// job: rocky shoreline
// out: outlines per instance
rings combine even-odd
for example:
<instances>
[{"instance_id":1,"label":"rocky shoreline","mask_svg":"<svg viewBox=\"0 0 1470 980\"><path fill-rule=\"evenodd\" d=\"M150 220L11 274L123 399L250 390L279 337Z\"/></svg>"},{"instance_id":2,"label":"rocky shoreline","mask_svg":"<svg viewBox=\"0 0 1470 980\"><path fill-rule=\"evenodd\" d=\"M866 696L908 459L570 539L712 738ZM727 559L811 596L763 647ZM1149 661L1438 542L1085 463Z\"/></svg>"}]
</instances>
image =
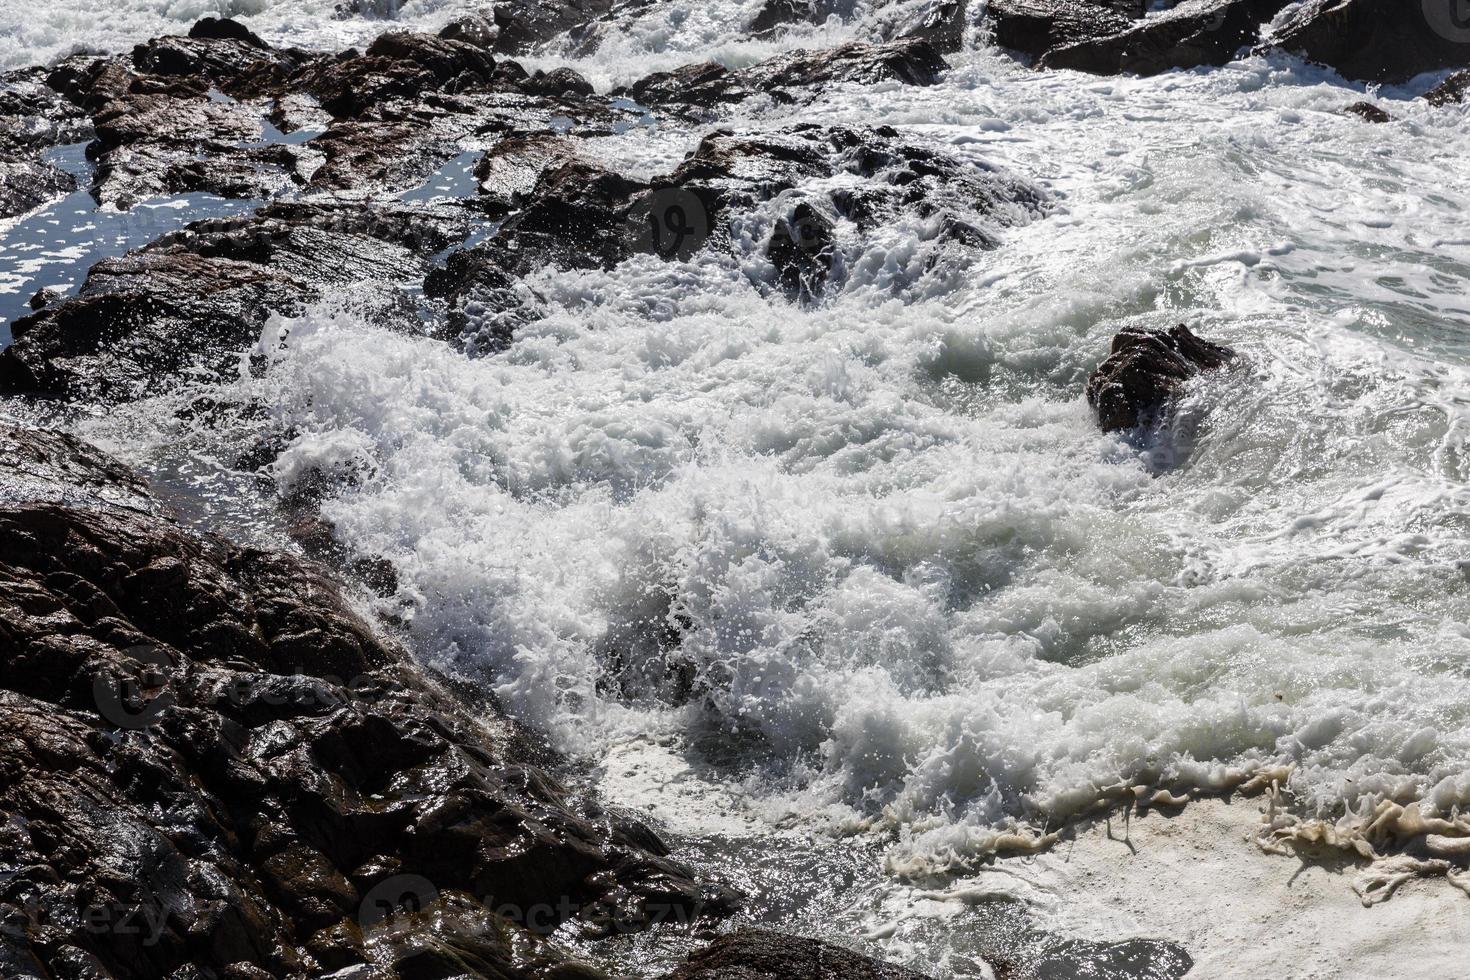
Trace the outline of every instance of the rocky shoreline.
<instances>
[{"instance_id":1,"label":"rocky shoreline","mask_svg":"<svg viewBox=\"0 0 1470 980\"><path fill-rule=\"evenodd\" d=\"M724 109L755 97L798 106L831 86L932 86L971 31L982 30L1040 71L1149 74L1223 64L1250 48L1300 55L1361 81L1399 83L1426 72L1466 68L1467 44L1432 19L1405 21L1383 0L1187 0L1153 15L1132 0L991 0L979 17L964 0L937 0L879 21L875 36L732 68L711 61L655 73L605 94L570 68L530 71L514 59L596 51L643 0L520 0L429 35L388 30L361 52L275 48L234 21L210 19L116 57L77 56L0 78L0 219L15 218L80 188L52 154L85 143L96 204L125 211L153 198L197 194L253 203L245 217L201 220L91 267L74 295L39 290L0 356L0 397L103 408L177 390L183 379L266 371L276 323L349 286L356 314L480 357L507 349L545 301L527 282L538 268L607 269L633 259L675 260L754 236L764 261L748 268L754 287L799 308L838 288L865 240L899 220L925 228L926 273L940 268L945 250L994 250L1007 229L1050 218L1055 204L1029 175L986 169L898 128L812 123L759 132L722 126ZM563 787L555 754L471 685L433 673L350 601L353 588L393 592L393 567L338 545L313 504L349 473L314 473L285 508L308 560L188 529L129 468L60 431L0 427L0 701L0 867L0 972L12 977L221 978L291 977L591 980L604 975L566 942L676 927L705 945L667 980L921 980L920 974L811 940L741 928L739 891L675 860L656 832L615 805ZM1188 380L1238 361L1235 353L1179 329L1122 333L1086 389L1105 431L1163 427ZM683 161L654 176L617 171L588 147L652 117L699 138ZM1175 977L1190 969L1182 949L1089 959L1098 977ZM826 3L768 0L748 28L758 38L833 15ZM471 192L422 204L404 197L464 159ZM1436 840L1435 862L1461 859L1456 828L1387 828L1393 841ZM268 468L290 433L238 448L240 469ZM1459 101L1470 85L1463 70L1424 95L1435 104ZM199 400L185 411L215 418L253 409ZM994 964L997 976L1048 976L1033 963ZM1372 123L1389 117L1371 101L1344 107Z\"/></svg>"}]
</instances>

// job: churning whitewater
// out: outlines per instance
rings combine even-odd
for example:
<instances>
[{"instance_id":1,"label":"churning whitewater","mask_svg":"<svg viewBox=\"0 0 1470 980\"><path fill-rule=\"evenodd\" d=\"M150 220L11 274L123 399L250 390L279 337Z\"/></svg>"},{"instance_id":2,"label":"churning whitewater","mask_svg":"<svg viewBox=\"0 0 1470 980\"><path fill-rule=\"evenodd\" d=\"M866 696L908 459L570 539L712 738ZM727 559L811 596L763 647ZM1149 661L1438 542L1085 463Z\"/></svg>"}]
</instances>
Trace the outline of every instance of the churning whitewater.
<instances>
[{"instance_id":1,"label":"churning whitewater","mask_svg":"<svg viewBox=\"0 0 1470 980\"><path fill-rule=\"evenodd\" d=\"M1454 822L1470 802L1470 259L1467 109L1410 100L1420 89L1376 92L1395 120L1375 127L1341 111L1363 88L1285 55L1145 79L1031 72L976 36L936 87L837 85L798 107L753 97L722 127L769 131L805 122L898 127L1036 195L1036 209L975 219L1000 247L963 251L919 218L869 235L838 225L839 263L822 301L795 307L776 289L762 246L780 209L827 186L788 192L735 230L735 254L630 259L608 272L544 270L529 280L544 309L504 352L476 358L361 317L346 297L270 323L235 380L211 394L264 408L252 431L182 431L174 411L196 388L77 423L82 434L160 471L270 432L290 435L269 475L282 495L324 470L344 479L322 512L352 549L391 561L400 587L381 607L404 622L421 656L491 684L506 708L615 784L620 802L675 813L659 771L694 770L709 801L760 827L875 839L894 880L970 869L994 853L1028 849L1071 819L1140 786L1183 796L1279 779L1288 816L1361 827L1390 800ZM1246 367L1196 382L1172 434L1150 444L1098 432L1080 390L1120 327L1182 324L1241 352ZM604 91L661 67L713 57L740 64L814 39L727 42L753 5L715 2L627 24L588 59L548 51L538 64L572 64ZM0 63L138 39L221 5L136 4L104 34L91 37L62 3L19 32ZM583 147L637 177L666 173L696 146L703 130L653 118ZM303 6L224 4L267 37L325 43L368 23L332 20ZM191 480L205 496L239 484L240 475L201 468ZM422 0L396 12L436 25L452 8ZM853 29L836 21L815 31L825 44Z\"/></svg>"}]
</instances>

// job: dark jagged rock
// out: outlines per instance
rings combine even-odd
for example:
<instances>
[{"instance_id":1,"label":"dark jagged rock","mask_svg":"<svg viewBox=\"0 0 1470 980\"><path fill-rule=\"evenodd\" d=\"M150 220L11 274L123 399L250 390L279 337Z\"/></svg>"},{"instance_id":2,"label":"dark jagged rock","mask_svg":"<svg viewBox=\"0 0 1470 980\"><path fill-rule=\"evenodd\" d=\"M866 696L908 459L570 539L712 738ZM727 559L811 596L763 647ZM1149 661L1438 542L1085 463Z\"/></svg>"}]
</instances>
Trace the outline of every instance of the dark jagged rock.
<instances>
[{"instance_id":1,"label":"dark jagged rock","mask_svg":"<svg viewBox=\"0 0 1470 980\"><path fill-rule=\"evenodd\" d=\"M268 44L242 24L229 18L205 17L195 23L190 29L188 37L194 39L223 40L238 41L262 50L270 48Z\"/></svg>"},{"instance_id":2,"label":"dark jagged rock","mask_svg":"<svg viewBox=\"0 0 1470 980\"><path fill-rule=\"evenodd\" d=\"M379 36L362 55L350 51L340 57L315 64L299 74L297 81L318 98L323 108L339 119L354 118L391 99L422 96L426 92L442 91L451 93L491 88L494 84L495 61L489 53L472 43L406 31L392 31Z\"/></svg>"},{"instance_id":3,"label":"dark jagged rock","mask_svg":"<svg viewBox=\"0 0 1470 980\"><path fill-rule=\"evenodd\" d=\"M1359 117L1368 122L1379 124L1391 122L1393 117L1380 107L1370 102L1362 101L1349 106L1343 111Z\"/></svg>"},{"instance_id":4,"label":"dark jagged rock","mask_svg":"<svg viewBox=\"0 0 1470 980\"><path fill-rule=\"evenodd\" d=\"M510 0L494 7L494 20L498 33L494 48L497 54L521 54L587 25L610 12L614 5L614 0Z\"/></svg>"},{"instance_id":5,"label":"dark jagged rock","mask_svg":"<svg viewBox=\"0 0 1470 980\"><path fill-rule=\"evenodd\" d=\"M519 84L520 89L529 94L556 97L591 95L594 91L593 87L587 79L572 69L561 67L548 73L539 71L523 80Z\"/></svg>"},{"instance_id":6,"label":"dark jagged rock","mask_svg":"<svg viewBox=\"0 0 1470 980\"><path fill-rule=\"evenodd\" d=\"M888 39L913 38L927 42L941 53L959 52L964 46L967 18L970 7L968 0L930 0L922 6L887 26L883 34Z\"/></svg>"},{"instance_id":7,"label":"dark jagged rock","mask_svg":"<svg viewBox=\"0 0 1470 980\"><path fill-rule=\"evenodd\" d=\"M199 222L126 256L99 262L90 272L78 295L13 323L14 343L0 354L0 391L108 401L125 401L170 388L182 372L227 370L254 339L271 313L296 314L327 287L364 284L377 287L353 291L363 314L414 325L417 319L395 284L420 281L426 270L424 257L447 248L466 233L459 218L400 208L284 203L267 207L248 219Z\"/></svg>"},{"instance_id":8,"label":"dark jagged rock","mask_svg":"<svg viewBox=\"0 0 1470 980\"><path fill-rule=\"evenodd\" d=\"M1056 48L1040 58L1039 67L1050 69L1072 69L1104 75L1123 73L1153 75L1172 70L1226 64L1244 47L1252 45L1259 39L1261 27L1287 5L1287 0L1185 0L1172 10L1138 23L1119 34Z\"/></svg>"},{"instance_id":9,"label":"dark jagged rock","mask_svg":"<svg viewBox=\"0 0 1470 980\"><path fill-rule=\"evenodd\" d=\"M571 141L548 135L509 140L483 157L476 175L487 184L490 214L512 213L494 240L454 254L425 280L426 293L449 303L451 334L475 354L502 349L540 303L518 280L542 267L609 268L636 254L685 259L704 247L731 249L730 221L806 183L849 173L862 181L786 209L767 245L767 255L778 268L778 283L796 299L812 299L823 290L835 259L833 216L851 222L863 234L897 220L914 220L920 236L967 247L992 248L997 241L979 227L1021 224L1044 209L1043 197L1030 185L907 139L889 127L867 130L807 125L772 132L742 133L725 130L713 132L671 173L646 183L628 180L578 157Z\"/></svg>"},{"instance_id":10,"label":"dark jagged rock","mask_svg":"<svg viewBox=\"0 0 1470 980\"><path fill-rule=\"evenodd\" d=\"M1438 106L1462 103L1467 92L1470 92L1470 71L1461 71L1453 74L1429 91L1423 97L1433 105Z\"/></svg>"},{"instance_id":11,"label":"dark jagged rock","mask_svg":"<svg viewBox=\"0 0 1470 980\"><path fill-rule=\"evenodd\" d=\"M755 929L742 929L719 939L696 954L664 980L822 980L927 980L922 974L818 941Z\"/></svg>"},{"instance_id":12,"label":"dark jagged rock","mask_svg":"<svg viewBox=\"0 0 1470 980\"><path fill-rule=\"evenodd\" d=\"M6 160L0 157L0 219L13 217L30 211L43 204L75 189L76 181L70 174L37 160Z\"/></svg>"},{"instance_id":13,"label":"dark jagged rock","mask_svg":"<svg viewBox=\"0 0 1470 980\"><path fill-rule=\"evenodd\" d=\"M543 936L565 922L591 936L638 929L663 918L690 921L730 910L732 893L693 879L645 827L594 805L579 804L537 763L549 756L486 702L425 677L407 654L359 620L322 569L285 555L241 547L182 529L127 469L65 435L5 428L0 435L0 681L0 808L10 816L0 831L0 859L10 871L0 883L6 976L302 978L327 975L396 978L474 976L521 980L595 976Z\"/></svg>"},{"instance_id":14,"label":"dark jagged rock","mask_svg":"<svg viewBox=\"0 0 1470 980\"><path fill-rule=\"evenodd\" d=\"M482 14L474 14L453 21L438 33L441 38L467 43L488 51L493 50L499 31L494 22L493 18Z\"/></svg>"},{"instance_id":15,"label":"dark jagged rock","mask_svg":"<svg viewBox=\"0 0 1470 980\"><path fill-rule=\"evenodd\" d=\"M1138 328L1125 328L1113 339L1110 356L1090 377L1087 387L1087 397L1105 431L1117 431L1164 423L1186 383L1204 372L1221 368L1236 358L1232 349L1200 339L1181 324L1165 332Z\"/></svg>"},{"instance_id":16,"label":"dark jagged rock","mask_svg":"<svg viewBox=\"0 0 1470 980\"><path fill-rule=\"evenodd\" d=\"M788 213L778 220L766 247L767 258L776 267L778 278L790 296L801 301L809 301L819 296L830 274L836 251L834 241L835 226L832 220L806 202L800 202Z\"/></svg>"},{"instance_id":17,"label":"dark jagged rock","mask_svg":"<svg viewBox=\"0 0 1470 980\"><path fill-rule=\"evenodd\" d=\"M203 80L236 97L247 98L260 94L273 94L285 88L290 75L309 58L305 53L273 49L241 38L217 38L196 36L191 32L190 37L167 36L153 39L134 48L131 58L135 69L142 74Z\"/></svg>"},{"instance_id":18,"label":"dark jagged rock","mask_svg":"<svg viewBox=\"0 0 1470 980\"><path fill-rule=\"evenodd\" d=\"M794 50L746 69L732 71L712 62L686 66L670 72L655 73L633 84L626 93L644 104L708 107L740 100L762 91L781 101L796 102L800 90L842 82L872 84L890 80L913 85L932 85L948 66L935 47L923 39L907 38L881 44L853 42L822 51Z\"/></svg>"},{"instance_id":19,"label":"dark jagged rock","mask_svg":"<svg viewBox=\"0 0 1470 980\"><path fill-rule=\"evenodd\" d=\"M1037 58L1051 49L1113 36L1130 29L1134 17L1121 12L1113 6L1092 0L989 0L986 9L986 19L997 45Z\"/></svg>"},{"instance_id":20,"label":"dark jagged rock","mask_svg":"<svg viewBox=\"0 0 1470 980\"><path fill-rule=\"evenodd\" d=\"M1310 0L1275 33L1272 45L1334 68L1345 77L1367 81L1402 82L1426 72L1470 66L1470 24L1458 0Z\"/></svg>"},{"instance_id":21,"label":"dark jagged rock","mask_svg":"<svg viewBox=\"0 0 1470 980\"><path fill-rule=\"evenodd\" d=\"M42 69L31 69L0 77L0 158L17 159L28 157L55 146L91 140L93 134L90 121L82 110L46 83L47 72Z\"/></svg>"}]
</instances>

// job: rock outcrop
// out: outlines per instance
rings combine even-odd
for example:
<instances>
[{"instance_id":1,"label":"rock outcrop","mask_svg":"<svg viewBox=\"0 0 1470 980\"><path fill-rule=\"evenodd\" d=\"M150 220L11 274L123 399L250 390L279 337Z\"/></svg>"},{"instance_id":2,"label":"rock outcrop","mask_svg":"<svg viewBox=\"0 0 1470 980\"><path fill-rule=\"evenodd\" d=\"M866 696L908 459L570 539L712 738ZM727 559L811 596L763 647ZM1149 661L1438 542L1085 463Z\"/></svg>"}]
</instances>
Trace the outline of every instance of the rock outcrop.
<instances>
[{"instance_id":1,"label":"rock outcrop","mask_svg":"<svg viewBox=\"0 0 1470 980\"><path fill-rule=\"evenodd\" d=\"M1470 67L1470 21L1460 0L1308 0L1275 35L1273 45L1335 69L1345 77L1367 81L1404 82L1419 74L1451 68Z\"/></svg>"},{"instance_id":2,"label":"rock outcrop","mask_svg":"<svg viewBox=\"0 0 1470 980\"><path fill-rule=\"evenodd\" d=\"M1262 26L1286 6L1286 0L1186 0L1169 11L1136 23L1121 32L1054 48L1041 58L1039 66L1048 69L1071 69L1106 75L1122 73L1153 75L1172 70L1226 64L1242 49L1256 44Z\"/></svg>"},{"instance_id":3,"label":"rock outcrop","mask_svg":"<svg viewBox=\"0 0 1470 980\"><path fill-rule=\"evenodd\" d=\"M1141 9L1135 14L1125 14L1112 5L1090 0L989 0L986 9L986 21L996 44L1036 58L1053 49L1115 36L1132 27L1134 17L1143 15Z\"/></svg>"},{"instance_id":4,"label":"rock outcrop","mask_svg":"<svg viewBox=\"0 0 1470 980\"><path fill-rule=\"evenodd\" d=\"M841 82L868 84L890 81L913 85L931 85L949 65L927 40L907 38L878 44L853 41L825 51L796 50L744 69L732 70L713 62L696 64L648 76L631 85L625 94L646 105L711 108L719 104L740 101L760 91L781 102L797 102L805 90Z\"/></svg>"},{"instance_id":5,"label":"rock outcrop","mask_svg":"<svg viewBox=\"0 0 1470 980\"><path fill-rule=\"evenodd\" d=\"M356 292L365 315L398 318L411 327L419 319L395 287L419 282L427 272L426 258L461 239L467 230L459 217L403 207L282 202L243 219L199 222L122 258L104 260L92 268L78 295L12 323L13 344L0 353L0 393L41 395L106 402L128 401L172 387L182 373L227 371L256 337L271 314L294 315L329 286L366 285L379 287Z\"/></svg>"},{"instance_id":6,"label":"rock outcrop","mask_svg":"<svg viewBox=\"0 0 1470 980\"><path fill-rule=\"evenodd\" d=\"M1454 73L1425 94L1424 98L1432 104L1438 106L1460 103L1464 101L1466 93L1470 91L1470 70Z\"/></svg>"},{"instance_id":7,"label":"rock outcrop","mask_svg":"<svg viewBox=\"0 0 1470 980\"><path fill-rule=\"evenodd\" d=\"M1181 325L1165 331L1126 327L1113 340L1110 355L1089 379L1086 391L1088 401L1097 414L1099 423L1106 432L1158 426L1166 422L1186 383L1203 373L1224 367L1237 357L1230 348L1214 344L1195 336L1187 327Z\"/></svg>"},{"instance_id":8,"label":"rock outcrop","mask_svg":"<svg viewBox=\"0 0 1470 980\"><path fill-rule=\"evenodd\" d=\"M404 651L360 621L322 569L286 555L237 546L181 527L128 469L65 435L0 428L0 754L0 860L9 871L0 882L1 959L5 976L297 978L312 976L593 978L546 936L565 924L590 937L728 913L736 898L673 863L648 827L568 793L541 765L551 757L486 703L425 676Z\"/></svg>"}]
</instances>

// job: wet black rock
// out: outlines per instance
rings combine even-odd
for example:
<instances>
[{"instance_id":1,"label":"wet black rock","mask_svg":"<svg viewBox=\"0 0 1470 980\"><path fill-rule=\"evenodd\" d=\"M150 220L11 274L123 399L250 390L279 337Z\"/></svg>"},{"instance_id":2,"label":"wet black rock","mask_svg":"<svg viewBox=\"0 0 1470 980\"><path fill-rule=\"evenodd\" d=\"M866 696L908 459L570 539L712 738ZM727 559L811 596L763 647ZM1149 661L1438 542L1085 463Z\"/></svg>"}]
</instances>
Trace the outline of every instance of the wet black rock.
<instances>
[{"instance_id":1,"label":"wet black rock","mask_svg":"<svg viewBox=\"0 0 1470 980\"><path fill-rule=\"evenodd\" d=\"M1309 0L1274 34L1273 45L1335 69L1345 77L1367 81L1402 82L1426 72L1470 66L1470 23L1459 0Z\"/></svg>"},{"instance_id":2,"label":"wet black rock","mask_svg":"<svg viewBox=\"0 0 1470 980\"><path fill-rule=\"evenodd\" d=\"M495 61L489 53L473 43L405 31L392 31L379 36L362 55L350 50L337 58L321 61L301 71L296 81L318 99L323 108L339 119L356 118L388 100L421 96L428 92L442 91L452 93L493 88Z\"/></svg>"},{"instance_id":3,"label":"wet black rock","mask_svg":"<svg viewBox=\"0 0 1470 980\"><path fill-rule=\"evenodd\" d=\"M732 893L689 876L645 826L573 798L539 765L552 757L472 691L428 678L405 652L360 621L319 566L186 531L121 465L64 435L0 428L0 763L0 860L12 871L0 885L6 976L306 978L346 969L344 976L411 977L467 975L522 980L593 975L543 936L565 922L588 937L642 928L656 920L720 915L733 907Z\"/></svg>"},{"instance_id":4,"label":"wet black rock","mask_svg":"<svg viewBox=\"0 0 1470 980\"><path fill-rule=\"evenodd\" d=\"M229 18L205 17L195 23L190 29L188 37L194 39L226 40L237 41L262 50L270 48L268 44L242 24Z\"/></svg>"},{"instance_id":5,"label":"wet black rock","mask_svg":"<svg viewBox=\"0 0 1470 980\"><path fill-rule=\"evenodd\" d=\"M1429 91L1423 97L1433 105L1440 106L1464 102L1465 94L1470 91L1470 71L1461 71L1453 74Z\"/></svg>"},{"instance_id":6,"label":"wet black rock","mask_svg":"<svg viewBox=\"0 0 1470 980\"><path fill-rule=\"evenodd\" d=\"M613 0L510 0L495 5L493 14L498 33L494 48L497 53L506 54L527 53L543 43L551 41L589 24L611 11L614 4Z\"/></svg>"},{"instance_id":7,"label":"wet black rock","mask_svg":"<svg viewBox=\"0 0 1470 980\"><path fill-rule=\"evenodd\" d=\"M539 71L520 81L519 88L528 94L558 97L589 95L593 94L594 90L590 82L576 71L566 67L559 67L550 72Z\"/></svg>"},{"instance_id":8,"label":"wet black rock","mask_svg":"<svg viewBox=\"0 0 1470 980\"><path fill-rule=\"evenodd\" d=\"M29 158L40 152L56 146L88 141L92 138L92 127L86 113L46 83L48 71L44 69L29 69L0 76L0 158L11 159Z\"/></svg>"},{"instance_id":9,"label":"wet black rock","mask_svg":"<svg viewBox=\"0 0 1470 980\"><path fill-rule=\"evenodd\" d=\"M0 219L9 218L26 213L47 202L72 191L76 186L75 177L55 167L35 159L8 160L0 157Z\"/></svg>"},{"instance_id":10,"label":"wet black rock","mask_svg":"<svg viewBox=\"0 0 1470 980\"><path fill-rule=\"evenodd\" d=\"M134 48L132 58L133 67L142 74L203 80L229 94L241 98L280 91L287 83L288 77L310 57L303 52L271 49L257 38L253 41L238 37L213 37L208 33L197 35L192 32L189 37L166 36L153 39Z\"/></svg>"},{"instance_id":11,"label":"wet black rock","mask_svg":"<svg viewBox=\"0 0 1470 980\"><path fill-rule=\"evenodd\" d=\"M1052 49L1118 35L1132 27L1133 17L1120 12L1111 5L1091 0L990 0L986 8L986 21L997 45L1037 58Z\"/></svg>"},{"instance_id":12,"label":"wet black rock","mask_svg":"<svg viewBox=\"0 0 1470 980\"><path fill-rule=\"evenodd\" d=\"M754 929L742 929L719 939L692 957L664 980L927 980L922 974L814 940Z\"/></svg>"},{"instance_id":13,"label":"wet black rock","mask_svg":"<svg viewBox=\"0 0 1470 980\"><path fill-rule=\"evenodd\" d=\"M801 301L809 301L819 296L831 272L836 250L834 241L835 225L831 219L804 200L779 218L766 246L766 257L776 268L779 281L792 298Z\"/></svg>"},{"instance_id":14,"label":"wet black rock","mask_svg":"<svg viewBox=\"0 0 1470 980\"><path fill-rule=\"evenodd\" d=\"M1229 348L1203 340L1181 325L1165 331L1128 327L1119 332L1113 341L1110 355L1089 379L1086 392L1089 403L1097 413L1099 423L1106 432L1163 425L1187 382L1205 372L1221 368L1235 359L1235 353Z\"/></svg>"},{"instance_id":15,"label":"wet black rock","mask_svg":"<svg viewBox=\"0 0 1470 980\"><path fill-rule=\"evenodd\" d=\"M354 285L353 296L361 315L414 327L419 319L396 286L420 282L427 269L425 257L450 246L467 232L460 217L413 209L343 204L280 203L244 219L199 222L124 257L104 260L92 268L78 295L13 323L14 343L0 354L0 392L121 402L172 388L180 375L229 371L272 313L297 314L328 287Z\"/></svg>"},{"instance_id":16,"label":"wet black rock","mask_svg":"<svg viewBox=\"0 0 1470 980\"><path fill-rule=\"evenodd\" d=\"M1259 39L1262 26L1286 6L1287 0L1186 0L1167 12L1139 22L1118 34L1056 48L1043 56L1039 63L1041 68L1077 70L1106 75L1125 73L1151 75L1173 70L1225 64Z\"/></svg>"},{"instance_id":17,"label":"wet black rock","mask_svg":"<svg viewBox=\"0 0 1470 980\"><path fill-rule=\"evenodd\" d=\"M1370 102L1362 101L1348 106L1344 111L1371 123L1380 124L1392 121L1392 116L1380 107Z\"/></svg>"},{"instance_id":18,"label":"wet black rock","mask_svg":"<svg viewBox=\"0 0 1470 980\"><path fill-rule=\"evenodd\" d=\"M713 62L690 65L668 72L655 73L634 83L626 93L645 105L689 106L710 108L722 103L739 101L760 92L783 102L796 102L803 90L843 82L870 84L889 81L921 86L934 84L948 65L932 44L921 39L908 38L880 44L853 42L821 51L794 50L743 70L730 70Z\"/></svg>"},{"instance_id":19,"label":"wet black rock","mask_svg":"<svg viewBox=\"0 0 1470 980\"><path fill-rule=\"evenodd\" d=\"M492 18L481 14L475 14L456 20L447 25L438 33L441 38L468 43L485 50L493 50L499 31Z\"/></svg>"}]
</instances>

